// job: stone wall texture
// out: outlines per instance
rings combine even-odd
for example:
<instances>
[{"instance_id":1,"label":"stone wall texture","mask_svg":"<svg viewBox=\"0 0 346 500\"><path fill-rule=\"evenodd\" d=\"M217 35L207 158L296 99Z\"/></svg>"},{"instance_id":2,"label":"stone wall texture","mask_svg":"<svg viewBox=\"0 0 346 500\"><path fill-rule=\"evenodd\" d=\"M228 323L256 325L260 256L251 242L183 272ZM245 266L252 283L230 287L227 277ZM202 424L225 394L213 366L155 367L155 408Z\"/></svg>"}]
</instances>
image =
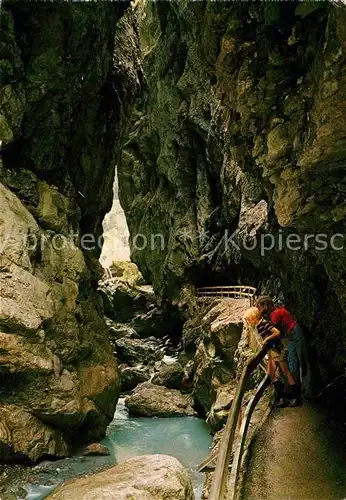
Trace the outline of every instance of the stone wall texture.
<instances>
[{"instance_id":1,"label":"stone wall texture","mask_svg":"<svg viewBox=\"0 0 346 500\"><path fill-rule=\"evenodd\" d=\"M304 3L192 2L174 1L147 4L140 13L141 43L146 84L136 102L132 117L132 127L119 167L120 199L125 211L132 239L132 257L158 293L170 301L178 297L183 283L202 285L242 283L252 285L290 307L304 327L308 329L324 378L329 379L344 370L346 357L345 333L346 329L346 249L332 250L329 238L336 234L333 247L345 246L346 138L346 89L345 84L346 16L345 7L331 3ZM259 247L250 251L253 239L271 233L275 242L274 249L261 255ZM164 249L158 244L141 249L134 239L138 233L145 235L149 244L153 235L160 233L164 238ZM295 234L301 239L300 250L288 249L285 240ZM330 243L325 247L309 236L321 234ZM225 245L225 230L231 236L236 244Z\"/></svg>"},{"instance_id":2,"label":"stone wall texture","mask_svg":"<svg viewBox=\"0 0 346 500\"><path fill-rule=\"evenodd\" d=\"M51 456L67 456L73 440L100 440L113 415L119 392L119 378L116 361L110 348L101 299L96 292L101 270L97 259L101 249L83 252L79 239L84 233L101 234L103 217L111 206L114 169L126 124L126 112L140 84L141 75L136 22L124 3L46 3L4 2L2 6L3 43L0 63L2 74L0 129L2 148L0 202L0 460L37 460Z\"/></svg>"}]
</instances>

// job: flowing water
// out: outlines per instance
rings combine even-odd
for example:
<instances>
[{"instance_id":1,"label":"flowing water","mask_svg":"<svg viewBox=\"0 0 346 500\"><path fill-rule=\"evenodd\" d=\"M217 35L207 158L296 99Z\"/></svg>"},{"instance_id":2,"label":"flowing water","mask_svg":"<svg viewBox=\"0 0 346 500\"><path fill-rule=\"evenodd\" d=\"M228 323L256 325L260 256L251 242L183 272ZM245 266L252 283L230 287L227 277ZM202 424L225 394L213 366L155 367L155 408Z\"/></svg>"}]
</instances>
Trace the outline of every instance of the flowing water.
<instances>
[{"instance_id":1,"label":"flowing water","mask_svg":"<svg viewBox=\"0 0 346 500\"><path fill-rule=\"evenodd\" d=\"M193 483L196 499L200 499L205 475L196 472L196 466L207 456L212 439L206 423L202 420L194 417L168 418L135 418L129 417L122 397L118 403L114 418L108 428L106 436L102 442L110 450L110 455L105 457L90 457L79 454L69 458L52 462L43 462L30 469L30 474L26 482L16 486L17 494L17 499L36 500L41 500L51 492L63 481L80 475L84 475L124 461L135 456L147 454L168 454L178 458L189 472ZM26 495L21 486L27 491Z\"/></svg>"}]
</instances>

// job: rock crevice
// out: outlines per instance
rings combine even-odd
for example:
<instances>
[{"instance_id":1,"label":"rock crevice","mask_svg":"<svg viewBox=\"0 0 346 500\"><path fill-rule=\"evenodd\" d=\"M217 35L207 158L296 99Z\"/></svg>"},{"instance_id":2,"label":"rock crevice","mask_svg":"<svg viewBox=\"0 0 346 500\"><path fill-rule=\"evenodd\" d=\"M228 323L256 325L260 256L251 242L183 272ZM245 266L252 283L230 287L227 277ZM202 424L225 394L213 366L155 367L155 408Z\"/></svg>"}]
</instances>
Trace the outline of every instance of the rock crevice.
<instances>
[{"instance_id":1,"label":"rock crevice","mask_svg":"<svg viewBox=\"0 0 346 500\"><path fill-rule=\"evenodd\" d=\"M23 460L34 461L47 457L68 455L74 440L99 440L113 416L120 386L117 364L108 341L108 330L104 320L102 302L96 290L101 271L97 259L101 249L98 244L90 245L90 237L97 241L102 232L101 223L111 204L114 170L127 123L126 114L139 87L142 76L136 21L126 4L34 4L30 6L22 2L3 2L1 15L4 40L0 65L3 72L1 100L0 131L2 143L2 159L0 165L0 400L0 460L13 461ZM88 245L83 244L84 233L89 233Z\"/></svg>"}]
</instances>

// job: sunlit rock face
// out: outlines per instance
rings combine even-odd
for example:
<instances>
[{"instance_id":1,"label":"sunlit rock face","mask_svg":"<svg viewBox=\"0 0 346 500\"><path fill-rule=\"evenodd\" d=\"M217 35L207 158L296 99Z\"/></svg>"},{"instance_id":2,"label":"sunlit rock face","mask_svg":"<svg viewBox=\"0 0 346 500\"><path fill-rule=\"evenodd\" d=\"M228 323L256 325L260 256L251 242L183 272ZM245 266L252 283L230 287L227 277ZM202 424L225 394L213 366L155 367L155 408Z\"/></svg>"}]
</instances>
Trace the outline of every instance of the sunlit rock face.
<instances>
[{"instance_id":1,"label":"sunlit rock face","mask_svg":"<svg viewBox=\"0 0 346 500\"><path fill-rule=\"evenodd\" d=\"M130 261L129 234L127 224L124 212L120 204L118 194L118 184L117 173L115 173L113 188L113 201L112 208L106 216L103 222L103 235L104 241L100 261L101 265L105 268L109 268L114 261Z\"/></svg>"},{"instance_id":2,"label":"sunlit rock face","mask_svg":"<svg viewBox=\"0 0 346 500\"><path fill-rule=\"evenodd\" d=\"M194 495L191 480L188 473L176 458L166 455L146 455L135 457L102 472L90 475L85 478L77 478L62 485L47 498L54 500L91 500L96 498L125 500L129 498L136 500L194 500Z\"/></svg>"},{"instance_id":3,"label":"sunlit rock face","mask_svg":"<svg viewBox=\"0 0 346 500\"><path fill-rule=\"evenodd\" d=\"M152 282L156 291L170 300L179 295L182 283L191 282L197 285L243 283L254 285L288 305L309 330L324 377L329 379L345 369L346 299L345 275L346 271L345 225L346 91L345 86L346 8L333 4L253 3L197 2L183 3L174 1L158 3L149 2L140 14L140 28L146 83L132 115L132 128L118 168L121 203L125 211L131 236L132 256L146 279ZM141 249L134 241L140 232L150 243L153 235L162 234L165 246L158 244ZM252 250L252 238L272 234L265 239L263 252L259 246ZM287 237L293 233L299 237L298 243L287 243ZM225 244L225 230L230 237L235 231L234 243ZM316 238L321 232L328 243L316 244Z\"/></svg>"},{"instance_id":4,"label":"sunlit rock face","mask_svg":"<svg viewBox=\"0 0 346 500\"><path fill-rule=\"evenodd\" d=\"M67 455L74 440L100 440L113 415L119 392L119 373L108 339L108 329L104 321L102 301L95 289L102 270L98 262L100 248L83 247L81 238L87 233L97 238L102 233L101 222L111 205L114 170L125 124L124 117L139 85L140 65L135 23L130 13L124 14L126 3L88 4L27 4L23 2L5 2L2 6L1 19L5 45L1 62L3 90L0 123L2 151L0 199L0 460L11 461L23 460L34 461L47 457ZM120 49L126 45L125 56Z\"/></svg>"}]
</instances>

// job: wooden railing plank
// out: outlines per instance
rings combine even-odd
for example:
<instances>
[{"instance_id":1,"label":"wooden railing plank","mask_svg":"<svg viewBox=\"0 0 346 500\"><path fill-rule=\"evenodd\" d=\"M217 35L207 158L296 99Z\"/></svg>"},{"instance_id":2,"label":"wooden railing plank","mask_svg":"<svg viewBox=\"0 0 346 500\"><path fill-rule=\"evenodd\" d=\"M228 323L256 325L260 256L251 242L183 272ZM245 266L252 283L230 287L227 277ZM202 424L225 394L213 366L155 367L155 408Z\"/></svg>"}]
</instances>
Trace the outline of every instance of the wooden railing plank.
<instances>
[{"instance_id":1,"label":"wooden railing plank","mask_svg":"<svg viewBox=\"0 0 346 500\"><path fill-rule=\"evenodd\" d=\"M267 388L270 384L271 380L269 375L267 373L258 386L254 395L247 405L244 417L241 426L238 440L235 447L231 471L229 477L227 488L227 500L233 500L236 495L237 485L240 469L247 433L252 415L257 404Z\"/></svg>"},{"instance_id":2,"label":"wooden railing plank","mask_svg":"<svg viewBox=\"0 0 346 500\"><path fill-rule=\"evenodd\" d=\"M243 296L248 297L251 295L249 292L239 291L220 291L216 292L210 291L206 291L208 292L203 292L202 296L208 295L209 296L222 295L220 296L227 295L239 295Z\"/></svg>"},{"instance_id":3,"label":"wooden railing plank","mask_svg":"<svg viewBox=\"0 0 346 500\"><path fill-rule=\"evenodd\" d=\"M197 291L200 292L210 291L233 290L237 291L238 290L244 290L244 289L252 291L254 293L256 292L256 288L249 286L222 286L218 287L209 287L197 288Z\"/></svg>"},{"instance_id":4,"label":"wooden railing plank","mask_svg":"<svg viewBox=\"0 0 346 500\"><path fill-rule=\"evenodd\" d=\"M227 297L236 299L245 298L249 299L250 307L254 304L255 297L257 289L255 287L244 285L229 285L227 286L223 286L205 287L197 288L197 298L203 298L207 299L216 298L225 298Z\"/></svg>"}]
</instances>

